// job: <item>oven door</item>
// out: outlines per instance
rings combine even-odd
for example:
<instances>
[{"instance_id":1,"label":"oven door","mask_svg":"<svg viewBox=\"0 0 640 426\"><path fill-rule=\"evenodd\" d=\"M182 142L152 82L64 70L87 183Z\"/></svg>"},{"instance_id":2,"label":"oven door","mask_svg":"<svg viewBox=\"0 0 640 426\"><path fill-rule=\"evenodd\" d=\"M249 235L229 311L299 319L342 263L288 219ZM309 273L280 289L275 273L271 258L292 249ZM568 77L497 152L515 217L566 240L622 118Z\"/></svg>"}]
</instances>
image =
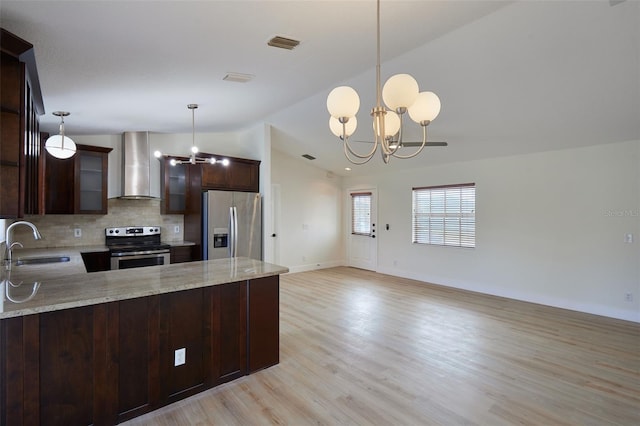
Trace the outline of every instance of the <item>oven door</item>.
<instances>
[{"instance_id":1,"label":"oven door","mask_svg":"<svg viewBox=\"0 0 640 426\"><path fill-rule=\"evenodd\" d=\"M121 269L125 269L141 267L165 265L170 263L170 252L164 253L144 254L113 256L111 258L111 270Z\"/></svg>"}]
</instances>

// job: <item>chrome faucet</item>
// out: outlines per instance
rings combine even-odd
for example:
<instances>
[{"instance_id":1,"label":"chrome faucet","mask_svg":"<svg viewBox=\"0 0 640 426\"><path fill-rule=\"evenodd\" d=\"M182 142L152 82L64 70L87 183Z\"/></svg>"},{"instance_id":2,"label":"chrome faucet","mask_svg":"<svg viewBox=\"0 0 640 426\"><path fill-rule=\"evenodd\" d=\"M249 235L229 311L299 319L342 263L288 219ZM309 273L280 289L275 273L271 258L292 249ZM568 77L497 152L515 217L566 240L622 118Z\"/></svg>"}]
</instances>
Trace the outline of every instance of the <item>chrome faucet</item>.
<instances>
[{"instance_id":1,"label":"chrome faucet","mask_svg":"<svg viewBox=\"0 0 640 426\"><path fill-rule=\"evenodd\" d=\"M30 222L26 221L19 221L13 223L6 228L5 242L6 246L5 255L6 266L10 267L12 259L12 250L15 245L23 246L20 242L11 242L11 232L13 228L17 226L22 225L30 227L33 231L34 239L39 241L42 237L35 225Z\"/></svg>"}]
</instances>

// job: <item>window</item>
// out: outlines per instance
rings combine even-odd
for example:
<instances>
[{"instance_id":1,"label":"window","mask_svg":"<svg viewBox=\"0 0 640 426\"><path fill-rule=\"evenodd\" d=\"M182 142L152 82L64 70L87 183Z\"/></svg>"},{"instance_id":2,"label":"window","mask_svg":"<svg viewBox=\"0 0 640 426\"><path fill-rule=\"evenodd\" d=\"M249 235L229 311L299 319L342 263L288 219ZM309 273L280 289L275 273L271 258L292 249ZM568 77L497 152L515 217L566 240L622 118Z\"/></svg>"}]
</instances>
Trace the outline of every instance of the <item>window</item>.
<instances>
[{"instance_id":1,"label":"window","mask_svg":"<svg viewBox=\"0 0 640 426\"><path fill-rule=\"evenodd\" d=\"M372 192L364 192L362 193L351 193L351 210L352 214L351 223L351 233L357 235L370 235L371 227L371 202Z\"/></svg>"},{"instance_id":2,"label":"window","mask_svg":"<svg viewBox=\"0 0 640 426\"><path fill-rule=\"evenodd\" d=\"M414 243L466 247L475 247L475 183L428 187L413 188L413 208L412 241Z\"/></svg>"}]
</instances>

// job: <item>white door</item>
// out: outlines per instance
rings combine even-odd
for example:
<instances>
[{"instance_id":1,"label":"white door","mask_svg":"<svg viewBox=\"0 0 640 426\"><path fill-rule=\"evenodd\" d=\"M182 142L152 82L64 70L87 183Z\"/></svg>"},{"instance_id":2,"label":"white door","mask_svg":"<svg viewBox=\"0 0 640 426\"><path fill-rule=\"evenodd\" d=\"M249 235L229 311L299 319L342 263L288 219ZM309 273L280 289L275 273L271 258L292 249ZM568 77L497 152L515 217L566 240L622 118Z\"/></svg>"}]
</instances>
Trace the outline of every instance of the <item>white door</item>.
<instances>
[{"instance_id":1,"label":"white door","mask_svg":"<svg viewBox=\"0 0 640 426\"><path fill-rule=\"evenodd\" d=\"M348 200L349 212L349 217L347 221L348 231L348 242L349 266L375 271L377 264L377 198L375 189L349 190Z\"/></svg>"}]
</instances>

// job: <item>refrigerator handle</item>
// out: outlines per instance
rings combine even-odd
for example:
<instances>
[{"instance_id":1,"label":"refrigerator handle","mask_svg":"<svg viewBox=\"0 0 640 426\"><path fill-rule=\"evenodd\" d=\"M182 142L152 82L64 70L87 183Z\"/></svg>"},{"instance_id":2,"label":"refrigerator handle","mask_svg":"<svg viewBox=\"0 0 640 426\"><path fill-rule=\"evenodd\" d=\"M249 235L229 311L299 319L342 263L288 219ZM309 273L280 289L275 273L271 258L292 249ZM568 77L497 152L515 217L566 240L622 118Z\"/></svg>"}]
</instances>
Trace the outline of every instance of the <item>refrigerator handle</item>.
<instances>
[{"instance_id":1,"label":"refrigerator handle","mask_svg":"<svg viewBox=\"0 0 640 426\"><path fill-rule=\"evenodd\" d=\"M238 226L237 211L236 206L232 207L233 211L233 217L234 235L233 256L233 257L237 257L238 247L238 243L237 245L238 239Z\"/></svg>"},{"instance_id":2,"label":"refrigerator handle","mask_svg":"<svg viewBox=\"0 0 640 426\"><path fill-rule=\"evenodd\" d=\"M229 257L234 257L235 236L234 229L234 224L235 220L234 215L234 210L233 212L234 207L229 207Z\"/></svg>"}]
</instances>

